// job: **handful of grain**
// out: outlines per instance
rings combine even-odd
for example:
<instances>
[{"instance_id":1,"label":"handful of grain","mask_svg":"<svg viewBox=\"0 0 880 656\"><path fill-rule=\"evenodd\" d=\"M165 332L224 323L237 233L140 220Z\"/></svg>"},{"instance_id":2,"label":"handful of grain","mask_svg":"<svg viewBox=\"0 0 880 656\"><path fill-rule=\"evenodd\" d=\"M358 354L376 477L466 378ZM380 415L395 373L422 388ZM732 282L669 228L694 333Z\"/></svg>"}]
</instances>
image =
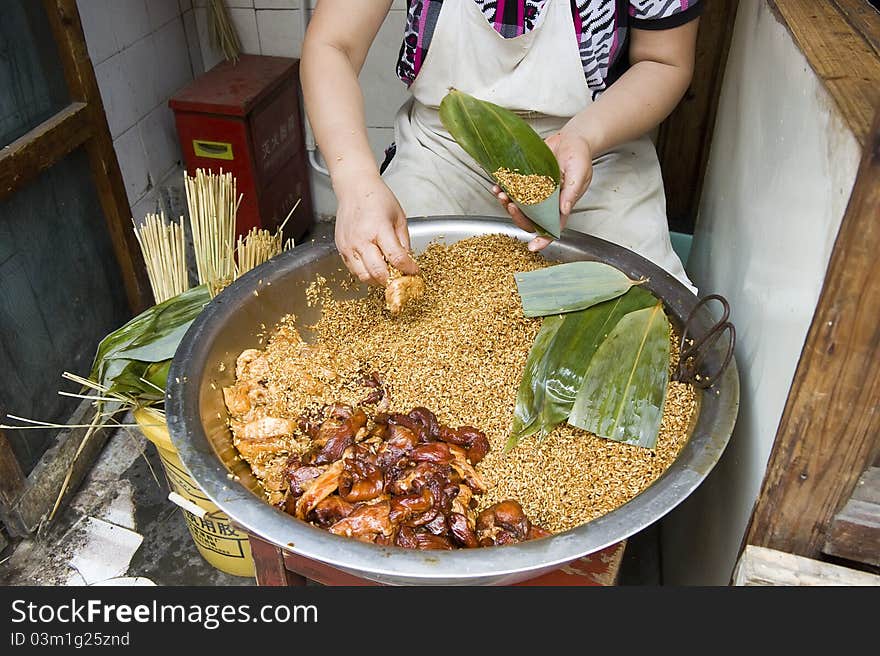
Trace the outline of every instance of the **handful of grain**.
<instances>
[{"instance_id":1,"label":"handful of grain","mask_svg":"<svg viewBox=\"0 0 880 656\"><path fill-rule=\"evenodd\" d=\"M556 190L556 184L551 176L535 174L522 174L517 171L504 168L500 168L493 173L494 178L517 203L525 205L535 205L547 199Z\"/></svg>"}]
</instances>

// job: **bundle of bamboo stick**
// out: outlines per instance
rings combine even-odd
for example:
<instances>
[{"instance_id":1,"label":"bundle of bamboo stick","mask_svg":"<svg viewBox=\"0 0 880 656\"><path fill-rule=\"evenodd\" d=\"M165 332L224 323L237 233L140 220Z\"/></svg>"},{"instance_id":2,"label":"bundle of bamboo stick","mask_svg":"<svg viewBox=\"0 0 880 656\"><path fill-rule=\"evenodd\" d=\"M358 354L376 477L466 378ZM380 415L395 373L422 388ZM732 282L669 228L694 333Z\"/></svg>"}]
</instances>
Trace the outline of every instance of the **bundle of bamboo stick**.
<instances>
[{"instance_id":1,"label":"bundle of bamboo stick","mask_svg":"<svg viewBox=\"0 0 880 656\"><path fill-rule=\"evenodd\" d=\"M230 172L216 174L197 168L195 176L191 177L184 173L185 186L199 282L216 291L233 280L235 276L234 250L235 244L235 217L243 195L237 195L236 181Z\"/></svg>"},{"instance_id":2,"label":"bundle of bamboo stick","mask_svg":"<svg viewBox=\"0 0 880 656\"><path fill-rule=\"evenodd\" d=\"M141 248L154 297L157 304L186 291L189 287L186 265L185 235L182 215L178 222L167 222L164 211L159 214L148 213L145 218L143 224L139 225L133 220L135 234Z\"/></svg>"}]
</instances>

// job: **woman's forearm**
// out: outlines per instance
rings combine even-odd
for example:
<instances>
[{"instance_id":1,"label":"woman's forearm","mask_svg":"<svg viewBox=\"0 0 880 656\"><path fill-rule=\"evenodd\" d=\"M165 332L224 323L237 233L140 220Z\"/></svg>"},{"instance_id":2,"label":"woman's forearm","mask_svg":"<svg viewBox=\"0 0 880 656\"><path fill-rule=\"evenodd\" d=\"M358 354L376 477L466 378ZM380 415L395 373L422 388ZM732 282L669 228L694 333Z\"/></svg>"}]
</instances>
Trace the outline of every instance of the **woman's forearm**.
<instances>
[{"instance_id":1,"label":"woman's forearm","mask_svg":"<svg viewBox=\"0 0 880 656\"><path fill-rule=\"evenodd\" d=\"M307 112L319 147L327 164L334 186L342 184L350 176L367 174L378 175L378 168L367 138L363 96L357 79L357 75L345 54L330 45L314 45L305 62L320 62L320 66L303 66L303 86Z\"/></svg>"},{"instance_id":2,"label":"woman's forearm","mask_svg":"<svg viewBox=\"0 0 880 656\"><path fill-rule=\"evenodd\" d=\"M686 91L692 78L694 52L698 20L670 30L654 32L633 29L631 52L632 66L598 98L570 121L566 128L574 130L586 139L594 157L647 133L658 125L671 113Z\"/></svg>"},{"instance_id":3,"label":"woman's forearm","mask_svg":"<svg viewBox=\"0 0 880 656\"><path fill-rule=\"evenodd\" d=\"M363 95L357 78L373 38L387 13L390 2L357 3L353 8L347 0L323 0L316 11L303 47L301 75L306 108L318 145L325 160L337 195L346 188L346 181L358 177L379 175L377 163L368 142Z\"/></svg>"}]
</instances>

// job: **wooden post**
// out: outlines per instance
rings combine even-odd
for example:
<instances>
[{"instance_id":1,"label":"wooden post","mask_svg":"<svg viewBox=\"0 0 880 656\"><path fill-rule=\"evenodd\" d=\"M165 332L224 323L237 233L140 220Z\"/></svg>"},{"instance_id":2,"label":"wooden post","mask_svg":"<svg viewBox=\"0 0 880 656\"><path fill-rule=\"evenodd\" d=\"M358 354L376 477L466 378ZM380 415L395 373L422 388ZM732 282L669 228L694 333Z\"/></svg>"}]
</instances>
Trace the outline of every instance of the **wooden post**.
<instances>
[{"instance_id":1,"label":"wooden post","mask_svg":"<svg viewBox=\"0 0 880 656\"><path fill-rule=\"evenodd\" d=\"M877 111L826 274L825 281L778 430L761 491L744 542L812 558L820 556L832 518L850 496L860 475L880 453L880 279L880 114Z\"/></svg>"},{"instance_id":2,"label":"wooden post","mask_svg":"<svg viewBox=\"0 0 880 656\"><path fill-rule=\"evenodd\" d=\"M681 103L660 126L657 139L657 150L663 174L670 228L681 232L692 233L697 215L705 171L708 160L720 92L739 0L713 0L707 3L700 20L693 80Z\"/></svg>"},{"instance_id":3,"label":"wooden post","mask_svg":"<svg viewBox=\"0 0 880 656\"><path fill-rule=\"evenodd\" d=\"M114 251L121 270L129 305L134 313L139 313L151 304L151 291L140 251L131 226L131 212L112 140L95 74L89 56L75 0L43 0L58 49L68 86L73 100L86 103L93 136L85 142L93 177L105 216Z\"/></svg>"}]
</instances>

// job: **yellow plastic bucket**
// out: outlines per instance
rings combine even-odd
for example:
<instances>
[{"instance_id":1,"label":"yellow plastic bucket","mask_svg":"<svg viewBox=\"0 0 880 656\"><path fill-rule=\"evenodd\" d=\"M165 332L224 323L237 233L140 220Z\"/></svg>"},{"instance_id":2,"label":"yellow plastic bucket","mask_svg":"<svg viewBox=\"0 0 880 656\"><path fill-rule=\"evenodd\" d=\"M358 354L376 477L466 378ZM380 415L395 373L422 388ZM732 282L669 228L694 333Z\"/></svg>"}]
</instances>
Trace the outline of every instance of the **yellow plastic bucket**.
<instances>
[{"instance_id":1,"label":"yellow plastic bucket","mask_svg":"<svg viewBox=\"0 0 880 656\"><path fill-rule=\"evenodd\" d=\"M170 438L163 415L147 408L134 411L135 420L144 434L157 448L171 490L205 512L204 516L200 517L184 508L181 509L194 542L203 558L214 567L228 574L245 577L255 577L255 571L247 534L236 529L228 517L211 502L182 464Z\"/></svg>"}]
</instances>

